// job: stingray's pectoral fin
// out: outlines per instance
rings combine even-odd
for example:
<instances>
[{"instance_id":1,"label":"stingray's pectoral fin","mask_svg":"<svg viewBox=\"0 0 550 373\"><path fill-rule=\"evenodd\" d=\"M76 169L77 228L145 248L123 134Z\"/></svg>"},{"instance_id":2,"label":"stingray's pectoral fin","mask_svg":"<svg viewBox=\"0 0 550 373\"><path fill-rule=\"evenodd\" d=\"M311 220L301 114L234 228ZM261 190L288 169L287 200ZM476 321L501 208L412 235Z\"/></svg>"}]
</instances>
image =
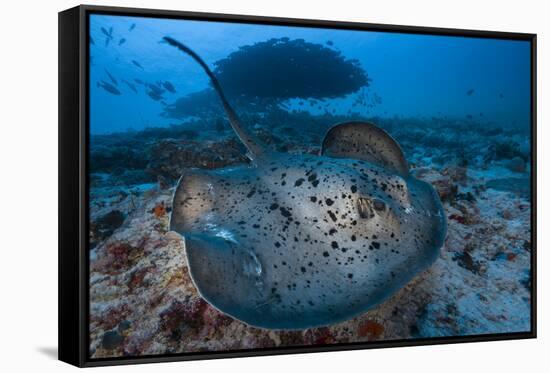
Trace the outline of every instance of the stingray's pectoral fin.
<instances>
[{"instance_id":1,"label":"stingray's pectoral fin","mask_svg":"<svg viewBox=\"0 0 550 373\"><path fill-rule=\"evenodd\" d=\"M258 317L257 302L264 297L262 278L262 267L258 259L253 252L244 249L240 243L226 237L226 235L212 232L214 234L189 234L185 236L185 246L190 273L193 281L201 296L209 303L221 311L241 320L247 320L253 317Z\"/></svg>"},{"instance_id":2,"label":"stingray's pectoral fin","mask_svg":"<svg viewBox=\"0 0 550 373\"><path fill-rule=\"evenodd\" d=\"M398 174L405 176L409 174L409 167L402 151L398 144L387 132L371 123L365 122L345 122L334 126L328 131L322 145L321 154L326 156L338 158L350 158L364 160L391 170Z\"/></svg>"}]
</instances>

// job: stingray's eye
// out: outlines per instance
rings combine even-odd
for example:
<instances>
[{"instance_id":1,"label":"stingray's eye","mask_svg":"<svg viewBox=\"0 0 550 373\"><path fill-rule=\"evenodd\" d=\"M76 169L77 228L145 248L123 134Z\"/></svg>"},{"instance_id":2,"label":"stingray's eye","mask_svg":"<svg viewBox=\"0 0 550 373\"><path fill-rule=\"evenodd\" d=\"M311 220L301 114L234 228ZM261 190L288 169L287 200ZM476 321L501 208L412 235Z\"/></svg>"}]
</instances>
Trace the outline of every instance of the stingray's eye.
<instances>
[{"instance_id":1,"label":"stingray's eye","mask_svg":"<svg viewBox=\"0 0 550 373\"><path fill-rule=\"evenodd\" d=\"M374 198L360 197L357 203L359 216L365 219L369 219L374 218L376 213L380 214L387 210L387 206L386 202L378 198Z\"/></svg>"},{"instance_id":2,"label":"stingray's eye","mask_svg":"<svg viewBox=\"0 0 550 373\"><path fill-rule=\"evenodd\" d=\"M373 198L375 199L372 199L372 205L375 210L379 212L382 212L386 210L386 203L382 200L377 198Z\"/></svg>"},{"instance_id":3,"label":"stingray's eye","mask_svg":"<svg viewBox=\"0 0 550 373\"><path fill-rule=\"evenodd\" d=\"M358 206L358 212L360 217L365 219L369 219L374 217L374 212L371 200L367 198L361 197L360 197L357 202Z\"/></svg>"}]
</instances>

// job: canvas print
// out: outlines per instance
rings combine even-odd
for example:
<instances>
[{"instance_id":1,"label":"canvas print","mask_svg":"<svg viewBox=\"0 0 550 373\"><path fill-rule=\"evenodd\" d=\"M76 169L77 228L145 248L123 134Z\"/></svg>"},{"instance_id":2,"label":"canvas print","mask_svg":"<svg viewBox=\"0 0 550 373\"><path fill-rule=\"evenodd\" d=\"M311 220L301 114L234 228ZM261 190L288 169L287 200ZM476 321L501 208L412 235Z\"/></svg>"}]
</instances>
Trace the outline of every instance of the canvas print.
<instances>
[{"instance_id":1,"label":"canvas print","mask_svg":"<svg viewBox=\"0 0 550 373\"><path fill-rule=\"evenodd\" d=\"M145 17L93 14L89 18L89 354L91 358L154 356L200 352L233 351L526 332L531 330L531 54L529 41Z\"/></svg>"}]
</instances>

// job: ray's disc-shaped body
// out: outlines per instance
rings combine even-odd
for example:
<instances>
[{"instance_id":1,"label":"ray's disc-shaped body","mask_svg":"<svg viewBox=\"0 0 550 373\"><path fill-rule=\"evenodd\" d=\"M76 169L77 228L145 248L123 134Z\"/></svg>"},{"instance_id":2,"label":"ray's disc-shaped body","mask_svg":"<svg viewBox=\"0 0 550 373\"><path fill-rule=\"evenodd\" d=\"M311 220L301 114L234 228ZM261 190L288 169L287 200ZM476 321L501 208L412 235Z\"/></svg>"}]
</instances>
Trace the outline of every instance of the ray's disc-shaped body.
<instances>
[{"instance_id":1,"label":"ray's disc-shaped body","mask_svg":"<svg viewBox=\"0 0 550 373\"><path fill-rule=\"evenodd\" d=\"M437 257L445 235L445 220L439 200L431 186L410 176L402 177L365 161L352 159L276 154L273 158L255 167L241 167L211 171L190 171L182 177L175 196L171 228L184 236L188 262L192 278L201 295L216 308L251 325L269 328L297 329L330 324L356 316L382 301L403 286L415 275L429 266Z\"/></svg>"}]
</instances>

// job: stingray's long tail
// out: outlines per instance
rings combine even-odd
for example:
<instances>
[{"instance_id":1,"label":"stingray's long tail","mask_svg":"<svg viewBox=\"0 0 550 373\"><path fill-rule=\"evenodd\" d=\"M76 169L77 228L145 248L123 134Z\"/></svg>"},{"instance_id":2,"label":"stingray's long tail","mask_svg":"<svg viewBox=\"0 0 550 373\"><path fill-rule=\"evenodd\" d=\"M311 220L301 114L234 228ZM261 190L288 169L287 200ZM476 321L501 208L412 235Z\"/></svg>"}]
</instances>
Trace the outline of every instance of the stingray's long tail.
<instances>
[{"instance_id":1,"label":"stingray's long tail","mask_svg":"<svg viewBox=\"0 0 550 373\"><path fill-rule=\"evenodd\" d=\"M229 121L232 127L238 136L247 148L249 155L253 160L260 157L263 154L264 150L254 139L252 135L243 127L237 115L227 100L220 84L217 78L200 56L187 46L170 37L165 37L162 39L172 46L173 46L192 57L195 61L199 63L210 79L214 88L218 94L220 98Z\"/></svg>"}]
</instances>

